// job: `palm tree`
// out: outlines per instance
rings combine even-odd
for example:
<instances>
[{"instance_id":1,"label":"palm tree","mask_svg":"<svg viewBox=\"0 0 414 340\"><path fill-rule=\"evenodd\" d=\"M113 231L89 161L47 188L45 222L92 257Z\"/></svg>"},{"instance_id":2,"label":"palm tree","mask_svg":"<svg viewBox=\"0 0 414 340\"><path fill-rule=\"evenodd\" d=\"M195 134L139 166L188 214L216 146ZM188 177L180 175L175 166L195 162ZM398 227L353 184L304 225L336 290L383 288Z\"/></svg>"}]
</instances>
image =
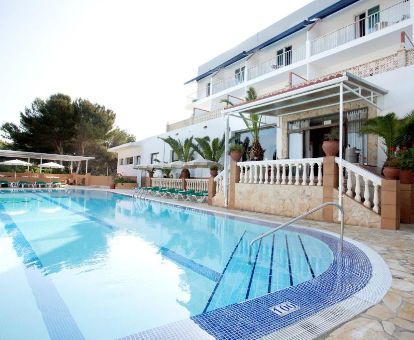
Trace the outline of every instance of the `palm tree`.
<instances>
[{"instance_id":1,"label":"palm tree","mask_svg":"<svg viewBox=\"0 0 414 340\"><path fill-rule=\"evenodd\" d=\"M412 111L412 112L408 114L402 119L403 127L403 139L401 144L406 147L410 147L414 146L414 111Z\"/></svg>"},{"instance_id":2,"label":"palm tree","mask_svg":"<svg viewBox=\"0 0 414 340\"><path fill-rule=\"evenodd\" d=\"M252 136L252 145L249 157L251 161L252 160L263 160L264 156L264 151L260 143L260 139L259 132L260 134L261 120L262 116L258 114L254 113L249 113L248 119L245 115L240 113L240 115ZM257 99L257 95L256 91L253 87L249 87L245 99L247 102L252 101ZM227 99L223 99L222 102L231 106L235 105L231 101Z\"/></svg>"},{"instance_id":3,"label":"palm tree","mask_svg":"<svg viewBox=\"0 0 414 340\"><path fill-rule=\"evenodd\" d=\"M193 137L187 138L183 141L185 142L183 144L179 139L175 139L170 136L166 138L158 137L162 140L169 145L180 161L187 162L193 160L194 152L195 152L193 142Z\"/></svg>"},{"instance_id":4,"label":"palm tree","mask_svg":"<svg viewBox=\"0 0 414 340\"><path fill-rule=\"evenodd\" d=\"M365 123L361 128L361 133L369 134L373 134L378 136L382 138L385 146L385 152L388 159L392 158L396 146L400 145L404 138L406 122L404 122L404 119L398 119L394 113L389 113L384 116L379 116L374 118L368 119Z\"/></svg>"},{"instance_id":5,"label":"palm tree","mask_svg":"<svg viewBox=\"0 0 414 340\"><path fill-rule=\"evenodd\" d=\"M203 158L209 160L216 162L219 162L224 152L225 148L225 137L223 133L222 138L215 138L211 140L209 136L207 136L200 138L195 138L196 144L193 145L194 150ZM230 138L231 143L234 137Z\"/></svg>"}]
</instances>

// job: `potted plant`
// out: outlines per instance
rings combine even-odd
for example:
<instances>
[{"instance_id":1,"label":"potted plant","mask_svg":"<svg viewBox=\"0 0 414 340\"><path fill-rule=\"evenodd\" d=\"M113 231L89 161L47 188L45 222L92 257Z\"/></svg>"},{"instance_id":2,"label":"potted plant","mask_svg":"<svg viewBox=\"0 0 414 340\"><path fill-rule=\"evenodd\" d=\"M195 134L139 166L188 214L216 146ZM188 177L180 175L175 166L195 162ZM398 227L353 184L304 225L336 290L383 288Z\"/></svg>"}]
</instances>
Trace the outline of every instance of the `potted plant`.
<instances>
[{"instance_id":1,"label":"potted plant","mask_svg":"<svg viewBox=\"0 0 414 340\"><path fill-rule=\"evenodd\" d=\"M216 177L218 174L218 165L212 165L210 168L210 173L211 177Z\"/></svg>"},{"instance_id":2,"label":"potted plant","mask_svg":"<svg viewBox=\"0 0 414 340\"><path fill-rule=\"evenodd\" d=\"M400 174L400 159L394 156L393 157L389 157L385 162L384 164L383 171L384 178L388 179L397 180Z\"/></svg>"},{"instance_id":3,"label":"potted plant","mask_svg":"<svg viewBox=\"0 0 414 340\"><path fill-rule=\"evenodd\" d=\"M322 148L326 156L335 156L338 154L339 150L339 131L337 128L333 128L330 133L324 135L324 140L322 146Z\"/></svg>"},{"instance_id":4,"label":"potted plant","mask_svg":"<svg viewBox=\"0 0 414 340\"><path fill-rule=\"evenodd\" d=\"M122 176L123 175L118 175L118 176L114 178L113 183L115 187L116 188L127 189L131 189L136 187L137 185L136 180L129 179Z\"/></svg>"},{"instance_id":5,"label":"potted plant","mask_svg":"<svg viewBox=\"0 0 414 340\"><path fill-rule=\"evenodd\" d=\"M399 175L400 181L403 184L410 184L414 183L414 148L402 148L404 149L399 152L398 156L400 163L400 171Z\"/></svg>"},{"instance_id":6,"label":"potted plant","mask_svg":"<svg viewBox=\"0 0 414 340\"><path fill-rule=\"evenodd\" d=\"M243 153L244 150L242 145L240 144L238 144L234 143L236 144L232 144L229 149L230 149L230 155L232 160L236 162L240 161L241 157L242 157Z\"/></svg>"}]
</instances>

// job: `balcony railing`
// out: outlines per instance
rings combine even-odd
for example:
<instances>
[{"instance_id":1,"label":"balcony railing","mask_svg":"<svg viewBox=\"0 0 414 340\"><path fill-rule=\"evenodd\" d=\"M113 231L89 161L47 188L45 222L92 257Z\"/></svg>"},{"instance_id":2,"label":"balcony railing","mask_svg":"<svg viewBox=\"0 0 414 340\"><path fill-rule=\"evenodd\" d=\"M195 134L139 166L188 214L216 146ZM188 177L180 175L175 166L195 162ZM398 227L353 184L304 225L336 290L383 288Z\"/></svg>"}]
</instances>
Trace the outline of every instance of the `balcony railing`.
<instances>
[{"instance_id":1,"label":"balcony railing","mask_svg":"<svg viewBox=\"0 0 414 340\"><path fill-rule=\"evenodd\" d=\"M286 51L283 53L276 56L276 58L272 58L270 59L252 66L248 70L247 76L249 80L253 79L276 70L290 65L305 59L306 57L306 49L305 44L292 50Z\"/></svg>"},{"instance_id":2,"label":"balcony railing","mask_svg":"<svg viewBox=\"0 0 414 340\"><path fill-rule=\"evenodd\" d=\"M311 43L311 54L314 55L337 47L344 44L385 28L410 18L410 2L405 0L382 10L374 13L360 20L354 22L315 39Z\"/></svg>"},{"instance_id":3,"label":"balcony railing","mask_svg":"<svg viewBox=\"0 0 414 340\"><path fill-rule=\"evenodd\" d=\"M167 132L181 128L189 126L195 124L204 122L212 119L219 118L221 115L221 109L216 109L218 110L209 111L205 111L205 113L201 113L197 115L194 115L189 118L174 123L168 124L167 125Z\"/></svg>"}]
</instances>

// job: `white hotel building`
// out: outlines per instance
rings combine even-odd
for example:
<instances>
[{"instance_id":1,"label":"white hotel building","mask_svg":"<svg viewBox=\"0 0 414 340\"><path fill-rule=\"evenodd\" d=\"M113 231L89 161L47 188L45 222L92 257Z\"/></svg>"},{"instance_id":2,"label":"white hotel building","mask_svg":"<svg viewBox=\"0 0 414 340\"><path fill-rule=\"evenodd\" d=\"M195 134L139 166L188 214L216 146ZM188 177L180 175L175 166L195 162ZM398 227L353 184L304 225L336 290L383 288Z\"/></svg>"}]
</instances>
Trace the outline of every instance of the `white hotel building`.
<instances>
[{"instance_id":1,"label":"white hotel building","mask_svg":"<svg viewBox=\"0 0 414 340\"><path fill-rule=\"evenodd\" d=\"M402 116L414 110L414 62L413 29L414 5L412 0L316 0L269 27L253 35L238 45L200 66L196 77L186 83L197 82L197 92L189 96L188 108L193 110L192 116L185 120L167 125L167 132L159 136L170 136L183 140L189 136L214 138L223 136L225 124L222 114L224 106L221 99L229 99L236 103L240 103L249 87L254 87L260 98L330 80L330 76L346 71L386 90L386 94L374 100L380 109L376 109L362 101L350 101L344 103L344 145L353 146L361 150L360 162L379 167L383 161L383 155L377 139L358 134L359 127L367 118L390 112ZM323 135L339 125L338 105L330 105L283 116L264 118L266 124L261 133L261 143L265 151L265 159L313 158L322 156L321 146ZM141 176L141 171L134 169L134 165L153 163L155 158L165 162L171 162L173 157L170 147L156 136L112 148L118 155L118 173L131 176ZM230 116L230 131L241 139L248 135L242 120Z\"/></svg>"}]
</instances>

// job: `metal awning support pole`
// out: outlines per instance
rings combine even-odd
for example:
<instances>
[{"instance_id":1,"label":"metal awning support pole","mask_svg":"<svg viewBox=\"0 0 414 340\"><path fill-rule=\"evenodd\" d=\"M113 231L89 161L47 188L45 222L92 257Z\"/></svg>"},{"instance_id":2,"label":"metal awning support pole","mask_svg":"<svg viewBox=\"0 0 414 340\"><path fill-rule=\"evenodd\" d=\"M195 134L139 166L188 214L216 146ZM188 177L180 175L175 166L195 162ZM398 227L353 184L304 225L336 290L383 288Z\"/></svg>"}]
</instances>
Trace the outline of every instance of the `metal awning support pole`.
<instances>
[{"instance_id":1,"label":"metal awning support pole","mask_svg":"<svg viewBox=\"0 0 414 340\"><path fill-rule=\"evenodd\" d=\"M229 116L227 113L225 116L225 141L224 162L224 178L223 176L224 184L224 202L226 208L228 205L228 173L229 163L228 159L229 147Z\"/></svg>"},{"instance_id":2,"label":"metal awning support pole","mask_svg":"<svg viewBox=\"0 0 414 340\"><path fill-rule=\"evenodd\" d=\"M85 174L88 173L88 160L86 160L85 173Z\"/></svg>"},{"instance_id":3,"label":"metal awning support pole","mask_svg":"<svg viewBox=\"0 0 414 340\"><path fill-rule=\"evenodd\" d=\"M40 165L42 165L42 158L40 158ZM42 166L40 166L40 173L42 173Z\"/></svg>"},{"instance_id":4,"label":"metal awning support pole","mask_svg":"<svg viewBox=\"0 0 414 340\"><path fill-rule=\"evenodd\" d=\"M29 164L27 167L27 171L29 172ZM28 158L28 163L30 163L30 158Z\"/></svg>"},{"instance_id":5,"label":"metal awning support pole","mask_svg":"<svg viewBox=\"0 0 414 340\"><path fill-rule=\"evenodd\" d=\"M71 161L70 164L70 174L74 173L73 172L73 161Z\"/></svg>"},{"instance_id":6,"label":"metal awning support pole","mask_svg":"<svg viewBox=\"0 0 414 340\"><path fill-rule=\"evenodd\" d=\"M342 164L343 154L343 109L344 111L343 102L343 82L341 82L340 84L339 91L340 89L339 100L339 186L338 190L339 194L338 201L340 206L343 207L342 201L343 189L343 168ZM337 217L340 218L340 216Z\"/></svg>"}]
</instances>

